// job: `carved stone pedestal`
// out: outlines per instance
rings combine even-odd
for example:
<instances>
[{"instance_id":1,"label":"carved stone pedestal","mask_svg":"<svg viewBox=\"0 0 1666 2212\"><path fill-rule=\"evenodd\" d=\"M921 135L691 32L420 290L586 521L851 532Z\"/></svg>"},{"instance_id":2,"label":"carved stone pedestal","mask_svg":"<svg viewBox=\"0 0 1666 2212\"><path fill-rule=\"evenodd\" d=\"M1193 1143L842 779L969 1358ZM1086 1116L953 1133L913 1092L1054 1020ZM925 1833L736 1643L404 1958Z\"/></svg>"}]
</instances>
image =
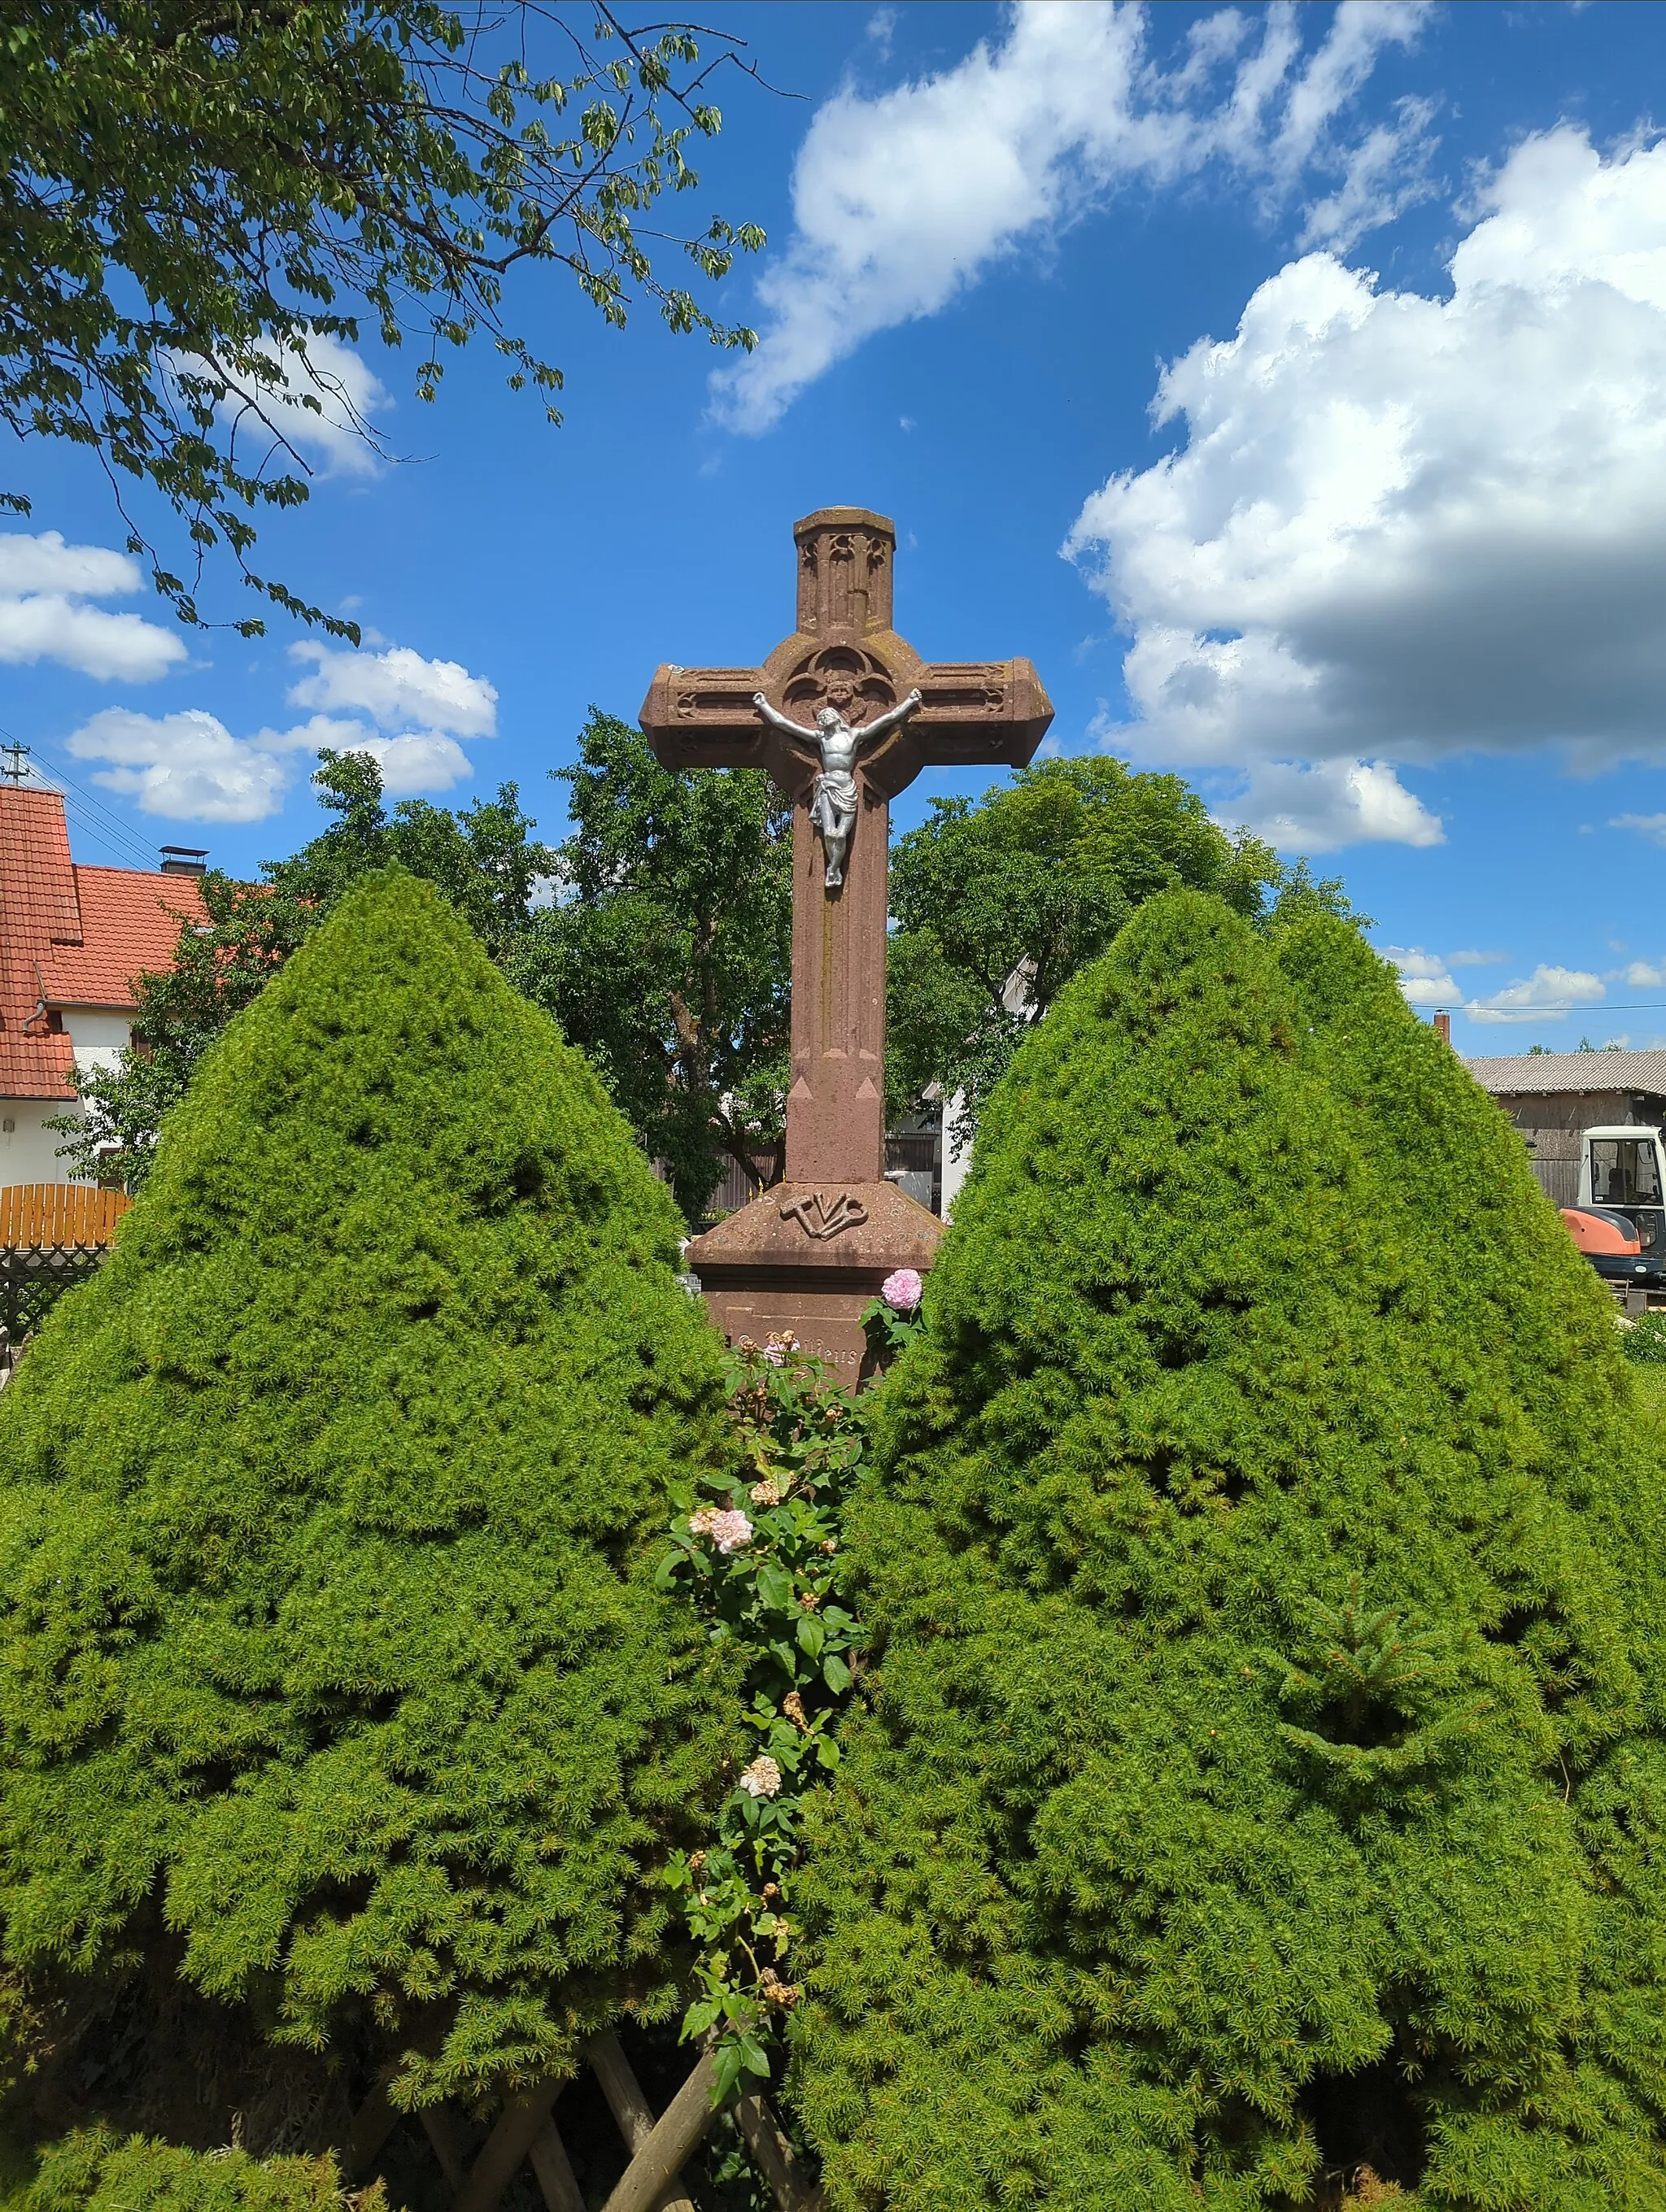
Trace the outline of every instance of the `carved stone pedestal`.
<instances>
[{"instance_id":1,"label":"carved stone pedestal","mask_svg":"<svg viewBox=\"0 0 1666 2212\"><path fill-rule=\"evenodd\" d=\"M757 1342L790 1329L805 1349L823 1359L848 1383L860 1374L866 1345L857 1317L891 1273L901 1267L929 1270L945 1231L942 1221L891 1182L864 1181L837 1183L781 1183L691 1243L686 1253L714 1322L732 1341L748 1336Z\"/></svg>"}]
</instances>

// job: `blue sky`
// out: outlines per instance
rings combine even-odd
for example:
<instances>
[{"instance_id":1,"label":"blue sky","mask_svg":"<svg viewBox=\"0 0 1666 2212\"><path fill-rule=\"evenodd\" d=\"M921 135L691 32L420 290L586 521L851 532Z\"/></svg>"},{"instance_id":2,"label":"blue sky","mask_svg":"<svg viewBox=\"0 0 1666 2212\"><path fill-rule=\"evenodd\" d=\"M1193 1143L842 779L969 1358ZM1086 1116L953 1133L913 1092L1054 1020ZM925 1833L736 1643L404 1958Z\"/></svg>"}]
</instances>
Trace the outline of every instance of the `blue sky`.
<instances>
[{"instance_id":1,"label":"blue sky","mask_svg":"<svg viewBox=\"0 0 1666 2212\"><path fill-rule=\"evenodd\" d=\"M379 747L392 787L461 802L513 776L549 836L561 833L560 767L591 702L633 716L656 663L757 660L791 626L793 520L830 502L876 506L898 523L897 625L928 658L1031 656L1055 701L1053 743L1185 773L1219 812L1341 874L1422 1006L1447 1005L1470 1052L1666 1036L1666 154L1651 118L1666 101L1666 9L1612 4L1188 8L749 3L723 11L778 94L731 76L723 138L702 158L702 207L765 225L770 246L713 296L763 337L745 362L665 332L647 313L614 333L552 276L523 283L510 312L567 373L564 427L550 428L483 350L451 368L437 407L412 397L410 364L368 347L335 363L401 459L381 466L342 436L323 441L310 506L264 531L265 565L368 629L356 656L275 623L266 641L181 632L126 564L103 479L81 454L14 447L0 472L35 501L30 521L0 529L0 723L98 801L71 814L79 858L135 861L162 842L205 846L234 869L292 850L318 823L307 780L318 742ZM907 828L934 791L982 789L984 773L923 778L893 809ZM209 611L247 611L228 577Z\"/></svg>"}]
</instances>

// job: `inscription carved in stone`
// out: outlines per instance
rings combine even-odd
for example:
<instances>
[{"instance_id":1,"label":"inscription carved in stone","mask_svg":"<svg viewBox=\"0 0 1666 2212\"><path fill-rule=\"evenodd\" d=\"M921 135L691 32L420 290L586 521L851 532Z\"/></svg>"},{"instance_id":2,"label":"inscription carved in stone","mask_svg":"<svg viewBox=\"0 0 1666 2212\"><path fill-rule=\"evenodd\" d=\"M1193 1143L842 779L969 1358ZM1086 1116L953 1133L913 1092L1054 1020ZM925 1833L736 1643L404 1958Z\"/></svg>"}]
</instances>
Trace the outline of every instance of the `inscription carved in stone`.
<instances>
[{"instance_id":1,"label":"inscription carved in stone","mask_svg":"<svg viewBox=\"0 0 1666 2212\"><path fill-rule=\"evenodd\" d=\"M806 1235L816 1241L825 1241L867 1221L867 1211L861 1202L848 1192L839 1191L830 1199L819 1190L808 1196L781 1202L779 1212L783 1219L798 1221Z\"/></svg>"}]
</instances>

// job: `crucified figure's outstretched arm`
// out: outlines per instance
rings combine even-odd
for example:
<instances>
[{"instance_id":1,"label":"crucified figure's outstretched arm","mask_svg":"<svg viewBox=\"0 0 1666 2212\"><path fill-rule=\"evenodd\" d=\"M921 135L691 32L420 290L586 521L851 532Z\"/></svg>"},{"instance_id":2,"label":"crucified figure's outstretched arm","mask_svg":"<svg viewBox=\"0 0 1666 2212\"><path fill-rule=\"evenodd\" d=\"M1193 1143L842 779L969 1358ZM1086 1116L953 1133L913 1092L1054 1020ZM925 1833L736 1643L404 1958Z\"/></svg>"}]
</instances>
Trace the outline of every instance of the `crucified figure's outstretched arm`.
<instances>
[{"instance_id":1,"label":"crucified figure's outstretched arm","mask_svg":"<svg viewBox=\"0 0 1666 2212\"><path fill-rule=\"evenodd\" d=\"M916 688L907 697L885 714L856 728L855 736L864 744L906 720L922 702L923 694ZM800 736L815 736L818 732L796 723L774 708L761 691L753 695L753 704L768 723L785 732Z\"/></svg>"},{"instance_id":2,"label":"crucified figure's outstretched arm","mask_svg":"<svg viewBox=\"0 0 1666 2212\"><path fill-rule=\"evenodd\" d=\"M773 708L761 691L753 694L753 703L767 722L783 732L803 737L815 734Z\"/></svg>"},{"instance_id":3,"label":"crucified figure's outstretched arm","mask_svg":"<svg viewBox=\"0 0 1666 2212\"><path fill-rule=\"evenodd\" d=\"M861 726L858 736L865 744L906 720L922 702L923 694L916 688L890 710Z\"/></svg>"}]
</instances>

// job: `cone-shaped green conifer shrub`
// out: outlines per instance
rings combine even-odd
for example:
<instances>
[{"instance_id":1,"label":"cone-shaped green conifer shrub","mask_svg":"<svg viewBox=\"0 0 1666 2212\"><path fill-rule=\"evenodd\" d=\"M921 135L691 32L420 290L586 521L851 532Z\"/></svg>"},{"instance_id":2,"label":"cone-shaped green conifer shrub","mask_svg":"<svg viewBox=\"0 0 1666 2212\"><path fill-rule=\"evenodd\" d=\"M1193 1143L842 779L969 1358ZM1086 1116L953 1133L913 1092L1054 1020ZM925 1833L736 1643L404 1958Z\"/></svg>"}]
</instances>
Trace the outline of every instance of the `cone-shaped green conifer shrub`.
<instances>
[{"instance_id":1,"label":"cone-shaped green conifer shrub","mask_svg":"<svg viewBox=\"0 0 1666 2212\"><path fill-rule=\"evenodd\" d=\"M56 1310L0 1405L0 1898L11 1960L92 1970L158 1917L179 1944L185 1978L213 1999L254 1998L279 2035L318 2046L348 2030L406 2058L406 2089L422 2098L569 2065L575 2040L628 2004L649 2019L673 2009L657 1869L672 1844L695 1841L728 1748L727 1694L688 1617L653 1584L667 1484L727 1455L718 1335L675 1279L679 1218L582 1058L498 976L472 935L429 887L392 872L357 888L213 1050L103 1271Z\"/></svg>"},{"instance_id":2,"label":"cone-shaped green conifer shrub","mask_svg":"<svg viewBox=\"0 0 1666 2212\"><path fill-rule=\"evenodd\" d=\"M1053 2212L1228 2212L1390 2197L1483 2212L1655 2212L1666 2204L1666 1764L1660 1744L1660 1478L1629 1447L1626 1380L1602 1293L1564 1237L1503 1120L1345 931L1304 933L1277 953L1219 903L1183 892L1154 900L1060 1000L994 1097L932 1285L929 1323L879 1393L875 1475L850 1530L874 1670L800 1893L814 1956L797 2029L796 2090L840 2212L1044 2206Z\"/></svg>"}]
</instances>

